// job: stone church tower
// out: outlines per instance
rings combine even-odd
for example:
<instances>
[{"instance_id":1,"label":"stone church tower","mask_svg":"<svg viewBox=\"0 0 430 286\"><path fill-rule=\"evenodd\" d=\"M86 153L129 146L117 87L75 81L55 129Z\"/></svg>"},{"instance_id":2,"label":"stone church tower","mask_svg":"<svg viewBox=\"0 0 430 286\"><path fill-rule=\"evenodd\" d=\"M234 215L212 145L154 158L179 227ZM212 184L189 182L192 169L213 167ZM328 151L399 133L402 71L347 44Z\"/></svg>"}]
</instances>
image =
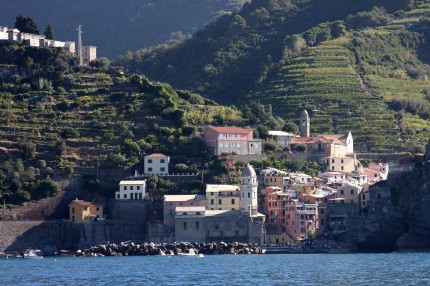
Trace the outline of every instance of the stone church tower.
<instances>
[{"instance_id":1,"label":"stone church tower","mask_svg":"<svg viewBox=\"0 0 430 286\"><path fill-rule=\"evenodd\" d=\"M300 137L310 137L310 118L307 111L305 110L302 111L300 118Z\"/></svg>"},{"instance_id":2,"label":"stone church tower","mask_svg":"<svg viewBox=\"0 0 430 286\"><path fill-rule=\"evenodd\" d=\"M257 177L255 171L252 166L248 163L244 168L242 172L241 178L240 193L240 207L242 212L250 214L257 213L258 206L257 203L257 192L258 186ZM251 213L249 212L251 208Z\"/></svg>"}]
</instances>

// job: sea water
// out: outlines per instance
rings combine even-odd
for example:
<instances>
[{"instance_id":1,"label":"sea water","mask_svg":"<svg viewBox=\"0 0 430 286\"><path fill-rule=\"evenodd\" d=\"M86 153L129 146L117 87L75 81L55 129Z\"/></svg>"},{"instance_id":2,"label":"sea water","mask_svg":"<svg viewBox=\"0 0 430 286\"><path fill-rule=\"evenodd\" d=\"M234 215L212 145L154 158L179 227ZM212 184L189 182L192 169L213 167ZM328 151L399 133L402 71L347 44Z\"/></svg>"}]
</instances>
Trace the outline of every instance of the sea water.
<instances>
[{"instance_id":1,"label":"sea water","mask_svg":"<svg viewBox=\"0 0 430 286\"><path fill-rule=\"evenodd\" d=\"M401 253L369 254L302 254L250 255L208 255L201 258L194 256L121 257L103 257L85 258L81 257L67 258L60 258L48 257L41 260L14 259L0 259L0 285L83 285L87 286L96 285L327 285L331 286L342 285L430 285L430 253Z\"/></svg>"}]
</instances>

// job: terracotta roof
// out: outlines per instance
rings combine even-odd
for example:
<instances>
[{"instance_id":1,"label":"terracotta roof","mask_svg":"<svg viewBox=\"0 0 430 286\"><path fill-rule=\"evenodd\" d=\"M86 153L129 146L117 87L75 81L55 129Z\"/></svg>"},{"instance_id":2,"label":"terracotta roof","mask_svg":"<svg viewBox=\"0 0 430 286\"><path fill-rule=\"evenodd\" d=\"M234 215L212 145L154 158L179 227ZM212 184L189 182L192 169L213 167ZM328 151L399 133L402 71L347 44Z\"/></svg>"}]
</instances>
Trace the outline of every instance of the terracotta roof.
<instances>
[{"instance_id":1,"label":"terracotta roof","mask_svg":"<svg viewBox=\"0 0 430 286\"><path fill-rule=\"evenodd\" d=\"M149 155L144 158L162 158L169 157L161 153L155 153L150 155Z\"/></svg>"},{"instance_id":2,"label":"terracotta roof","mask_svg":"<svg viewBox=\"0 0 430 286\"><path fill-rule=\"evenodd\" d=\"M293 141L293 143L316 143L320 141L323 142L330 142L339 145L345 145L343 142L336 138L329 137L325 136L317 136L313 137L295 137Z\"/></svg>"},{"instance_id":3,"label":"terracotta roof","mask_svg":"<svg viewBox=\"0 0 430 286\"><path fill-rule=\"evenodd\" d=\"M248 133L253 130L251 129L246 129L238 127L221 127L211 126L207 128L209 128L221 133Z\"/></svg>"},{"instance_id":4,"label":"terracotta roof","mask_svg":"<svg viewBox=\"0 0 430 286\"><path fill-rule=\"evenodd\" d=\"M78 204L82 206L88 206L86 207L91 206L93 205L93 204L89 202L82 200L81 200L76 199L72 201L72 203L75 202Z\"/></svg>"}]
</instances>

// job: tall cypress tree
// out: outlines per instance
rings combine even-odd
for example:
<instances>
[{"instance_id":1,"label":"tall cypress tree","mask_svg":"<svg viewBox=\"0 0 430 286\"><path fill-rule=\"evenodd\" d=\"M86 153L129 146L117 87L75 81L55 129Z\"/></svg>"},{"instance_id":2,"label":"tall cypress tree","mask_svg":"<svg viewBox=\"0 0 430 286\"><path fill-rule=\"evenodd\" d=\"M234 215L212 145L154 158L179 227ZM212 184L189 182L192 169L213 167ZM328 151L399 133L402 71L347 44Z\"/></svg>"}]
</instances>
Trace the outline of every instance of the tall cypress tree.
<instances>
[{"instance_id":1,"label":"tall cypress tree","mask_svg":"<svg viewBox=\"0 0 430 286\"><path fill-rule=\"evenodd\" d=\"M55 39L54 30L52 26L50 25L52 24L48 24L44 32L44 33L46 37L46 39L53 40Z\"/></svg>"},{"instance_id":2,"label":"tall cypress tree","mask_svg":"<svg viewBox=\"0 0 430 286\"><path fill-rule=\"evenodd\" d=\"M21 32L35 34L39 34L39 30L38 26L36 22L33 18L29 17L25 17L21 15L20 15L16 17L15 28L17 29Z\"/></svg>"}]
</instances>

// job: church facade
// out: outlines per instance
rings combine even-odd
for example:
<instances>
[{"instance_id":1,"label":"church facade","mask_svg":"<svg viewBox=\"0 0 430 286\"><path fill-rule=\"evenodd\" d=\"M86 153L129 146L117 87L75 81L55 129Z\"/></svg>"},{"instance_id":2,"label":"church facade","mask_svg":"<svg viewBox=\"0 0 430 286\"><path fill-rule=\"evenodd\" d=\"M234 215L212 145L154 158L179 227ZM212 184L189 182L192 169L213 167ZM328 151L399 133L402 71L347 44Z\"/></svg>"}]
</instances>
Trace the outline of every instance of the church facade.
<instances>
[{"instance_id":1,"label":"church facade","mask_svg":"<svg viewBox=\"0 0 430 286\"><path fill-rule=\"evenodd\" d=\"M175 215L175 241L208 242L217 242L221 241L228 242L240 242L263 243L265 231L264 229L265 215L258 213L257 207L258 203L257 190L258 185L256 173L252 166L248 164L244 169L241 176L241 184L239 188L240 195L239 200L240 210L212 210L202 207L188 206L190 207L177 207Z\"/></svg>"}]
</instances>

